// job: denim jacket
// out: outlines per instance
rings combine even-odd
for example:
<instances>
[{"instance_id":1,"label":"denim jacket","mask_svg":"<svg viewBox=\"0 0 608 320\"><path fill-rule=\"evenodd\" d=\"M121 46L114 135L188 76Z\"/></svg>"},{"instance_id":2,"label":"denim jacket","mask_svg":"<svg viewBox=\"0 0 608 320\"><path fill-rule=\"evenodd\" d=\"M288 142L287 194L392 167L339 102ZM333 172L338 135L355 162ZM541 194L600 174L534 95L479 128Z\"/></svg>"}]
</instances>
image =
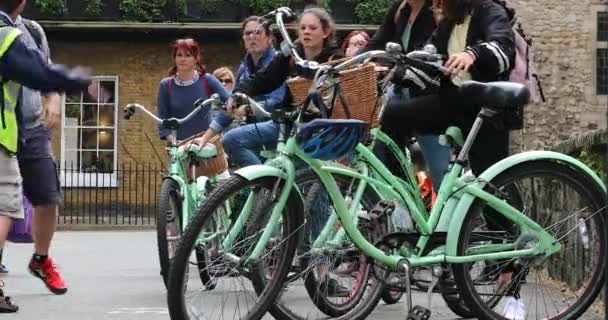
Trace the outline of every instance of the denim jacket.
<instances>
[{"instance_id":1,"label":"denim jacket","mask_svg":"<svg viewBox=\"0 0 608 320\"><path fill-rule=\"evenodd\" d=\"M256 72L264 70L272 61L277 52L272 48L268 48L264 53L260 59L257 66L254 66L251 56L248 53L241 62L236 77L235 87L237 87L240 83L253 77ZM279 105L283 102L286 92L286 85L283 83L282 85L271 92L267 94L261 94L252 98L261 105L266 111L271 112L275 106ZM229 126L233 119L232 117L223 112L219 112L215 117L210 125L213 130L220 133L225 128ZM259 121L267 120L260 115L256 115L256 120Z\"/></svg>"}]
</instances>

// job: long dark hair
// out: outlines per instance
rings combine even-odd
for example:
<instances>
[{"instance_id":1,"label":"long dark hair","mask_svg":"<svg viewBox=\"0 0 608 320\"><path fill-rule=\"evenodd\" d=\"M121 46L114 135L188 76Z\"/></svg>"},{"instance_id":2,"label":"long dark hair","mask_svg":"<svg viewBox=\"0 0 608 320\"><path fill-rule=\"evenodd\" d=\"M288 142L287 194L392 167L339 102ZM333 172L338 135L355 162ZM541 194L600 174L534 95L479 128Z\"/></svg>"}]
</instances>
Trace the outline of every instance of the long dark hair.
<instances>
[{"instance_id":1,"label":"long dark hair","mask_svg":"<svg viewBox=\"0 0 608 320\"><path fill-rule=\"evenodd\" d=\"M472 13L472 11L478 7L485 0L442 0L442 10L444 17L447 22L451 24L459 24L464 22L466 16Z\"/></svg>"}]
</instances>

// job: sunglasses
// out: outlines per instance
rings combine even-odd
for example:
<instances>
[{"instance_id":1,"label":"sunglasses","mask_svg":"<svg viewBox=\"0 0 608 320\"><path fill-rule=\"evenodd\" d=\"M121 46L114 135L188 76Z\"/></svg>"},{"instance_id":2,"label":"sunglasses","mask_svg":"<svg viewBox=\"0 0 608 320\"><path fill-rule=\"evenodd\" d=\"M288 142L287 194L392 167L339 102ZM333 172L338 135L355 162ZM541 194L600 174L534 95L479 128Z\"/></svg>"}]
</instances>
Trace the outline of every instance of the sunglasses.
<instances>
[{"instance_id":1,"label":"sunglasses","mask_svg":"<svg viewBox=\"0 0 608 320\"><path fill-rule=\"evenodd\" d=\"M220 82L224 84L232 84L233 82L233 80L228 78L224 79L219 79Z\"/></svg>"}]
</instances>

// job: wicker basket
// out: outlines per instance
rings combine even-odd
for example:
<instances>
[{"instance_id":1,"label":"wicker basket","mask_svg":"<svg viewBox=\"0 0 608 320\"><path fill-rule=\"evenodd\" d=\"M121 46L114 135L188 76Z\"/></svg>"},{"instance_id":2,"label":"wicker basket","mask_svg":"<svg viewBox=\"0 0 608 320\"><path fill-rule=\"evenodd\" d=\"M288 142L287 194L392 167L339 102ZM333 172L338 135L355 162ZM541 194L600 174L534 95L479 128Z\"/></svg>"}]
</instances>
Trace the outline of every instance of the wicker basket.
<instances>
[{"instance_id":1,"label":"wicker basket","mask_svg":"<svg viewBox=\"0 0 608 320\"><path fill-rule=\"evenodd\" d=\"M183 164L186 169L187 176L191 179L195 179L196 177L203 176L211 177L219 174L227 170L228 166L222 143L222 135L217 135L208 141L215 146L217 151L216 157L207 159L199 159L196 169L196 176L192 178L191 164L187 158ZM194 139L203 135L205 133L203 132L186 139L180 142L179 146L189 144Z\"/></svg>"},{"instance_id":2,"label":"wicker basket","mask_svg":"<svg viewBox=\"0 0 608 320\"><path fill-rule=\"evenodd\" d=\"M377 105L378 96L377 91L377 75L374 65L370 64L362 64L340 72L339 78L342 94L350 112L350 118L365 121L372 127L377 126L379 109ZM313 81L297 77L288 80L287 84L292 95L295 103L299 106L303 105ZM337 95L335 104L331 114L331 119L344 119L348 118L344 107ZM325 100L326 105L331 106L331 101ZM335 64L341 61L332 61L331 64Z\"/></svg>"}]
</instances>

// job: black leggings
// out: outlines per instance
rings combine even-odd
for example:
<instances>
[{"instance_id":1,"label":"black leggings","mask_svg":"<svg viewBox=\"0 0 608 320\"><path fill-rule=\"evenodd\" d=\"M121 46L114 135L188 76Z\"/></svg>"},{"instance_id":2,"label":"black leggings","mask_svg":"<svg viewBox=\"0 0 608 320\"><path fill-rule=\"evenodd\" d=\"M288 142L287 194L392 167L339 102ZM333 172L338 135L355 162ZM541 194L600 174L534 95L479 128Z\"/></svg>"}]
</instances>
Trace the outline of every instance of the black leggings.
<instances>
[{"instance_id":1,"label":"black leggings","mask_svg":"<svg viewBox=\"0 0 608 320\"><path fill-rule=\"evenodd\" d=\"M457 126L461 128L466 137L472 126L480 109L468 101L458 92L457 88L444 88L440 93L408 99L398 95L393 96L388 102L383 112L381 119L382 130L401 146L405 145L408 139L416 134L441 134L450 126ZM478 175L493 164L508 156L509 138L508 130L497 129L492 123L485 121L469 154L470 165L474 174Z\"/></svg>"}]
</instances>

